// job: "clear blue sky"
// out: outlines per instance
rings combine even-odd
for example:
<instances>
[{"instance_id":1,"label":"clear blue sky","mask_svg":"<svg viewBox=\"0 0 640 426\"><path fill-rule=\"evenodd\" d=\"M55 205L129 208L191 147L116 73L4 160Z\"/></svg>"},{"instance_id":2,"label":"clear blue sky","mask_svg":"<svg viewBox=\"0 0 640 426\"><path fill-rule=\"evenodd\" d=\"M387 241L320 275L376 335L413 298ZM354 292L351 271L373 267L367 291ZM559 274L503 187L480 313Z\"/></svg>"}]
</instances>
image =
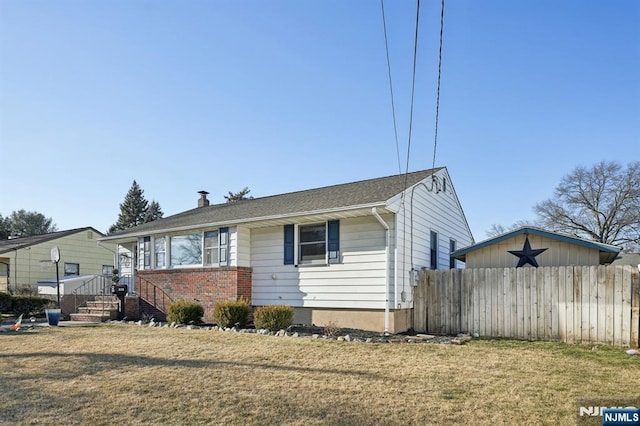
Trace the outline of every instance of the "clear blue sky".
<instances>
[{"instance_id":1,"label":"clear blue sky","mask_svg":"<svg viewBox=\"0 0 640 426\"><path fill-rule=\"evenodd\" d=\"M395 174L399 172L393 128L380 1L216 0L171 1L113 0L0 0L0 214L5 216L18 209L36 210L52 218L60 230L88 226L104 231L117 220L120 204L135 178L149 201L158 200L166 216L195 207L199 189L209 191L212 202L224 202L223 195L247 187L257 197ZM507 226L516 221L533 218L532 205L551 196L561 177L580 165L589 166L601 160L627 162L640 160L640 0L501 0L450 0L446 2L437 166L447 166L476 240L482 240L493 222ZM413 134L409 166L410 171L432 167L440 1L421 1ZM402 168L405 172L415 13L415 1L385 1Z\"/></svg>"}]
</instances>

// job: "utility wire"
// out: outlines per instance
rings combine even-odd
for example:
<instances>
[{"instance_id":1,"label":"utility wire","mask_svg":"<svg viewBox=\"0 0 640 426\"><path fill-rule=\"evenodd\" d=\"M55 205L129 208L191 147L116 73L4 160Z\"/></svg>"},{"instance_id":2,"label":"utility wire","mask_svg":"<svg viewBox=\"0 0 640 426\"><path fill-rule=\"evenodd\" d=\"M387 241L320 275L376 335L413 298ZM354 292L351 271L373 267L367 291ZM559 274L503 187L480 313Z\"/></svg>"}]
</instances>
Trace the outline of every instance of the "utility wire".
<instances>
[{"instance_id":1,"label":"utility wire","mask_svg":"<svg viewBox=\"0 0 640 426\"><path fill-rule=\"evenodd\" d=\"M387 63L389 84L391 101L391 107L392 111L394 132L397 156L399 174L402 173L399 145L397 127L397 123L395 109L395 105L392 81L391 69L389 52L387 31L385 13L384 4L384 0L381 0L382 17L384 34L386 57Z\"/></svg>"},{"instance_id":2,"label":"utility wire","mask_svg":"<svg viewBox=\"0 0 640 426\"><path fill-rule=\"evenodd\" d=\"M434 144L433 153L432 170L435 169L438 133L439 117L440 89L442 62L443 37L444 17L444 8L445 0L441 0L441 5L440 30L439 51L438 68L437 85L436 108L435 121Z\"/></svg>"},{"instance_id":3,"label":"utility wire","mask_svg":"<svg viewBox=\"0 0 640 426\"><path fill-rule=\"evenodd\" d=\"M404 186L406 189L408 178L409 164L411 144L412 133L414 100L415 86L416 70L417 58L418 36L419 30L419 22L420 0L417 0L416 17L414 44L413 66L412 77L411 99L410 102L410 113L409 128L408 141L406 161L405 173Z\"/></svg>"}]
</instances>

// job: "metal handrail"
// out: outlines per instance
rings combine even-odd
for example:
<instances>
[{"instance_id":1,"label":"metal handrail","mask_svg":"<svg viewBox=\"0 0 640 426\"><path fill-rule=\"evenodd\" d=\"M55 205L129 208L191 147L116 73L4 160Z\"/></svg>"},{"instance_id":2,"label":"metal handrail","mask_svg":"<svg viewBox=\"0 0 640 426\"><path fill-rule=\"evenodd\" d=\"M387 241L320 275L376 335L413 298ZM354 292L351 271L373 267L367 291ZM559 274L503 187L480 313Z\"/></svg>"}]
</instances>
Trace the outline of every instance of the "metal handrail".
<instances>
[{"instance_id":1,"label":"metal handrail","mask_svg":"<svg viewBox=\"0 0 640 426\"><path fill-rule=\"evenodd\" d=\"M111 287L112 281L110 275L98 275L93 278L72 291L74 298L74 312L78 312L78 308L82 306L86 306L86 302L90 300L94 300L96 296L111 296ZM81 301L78 301L79 297Z\"/></svg>"},{"instance_id":2,"label":"metal handrail","mask_svg":"<svg viewBox=\"0 0 640 426\"><path fill-rule=\"evenodd\" d=\"M164 314L168 313L168 307L174 300L160 287L147 279L136 274L138 295Z\"/></svg>"}]
</instances>

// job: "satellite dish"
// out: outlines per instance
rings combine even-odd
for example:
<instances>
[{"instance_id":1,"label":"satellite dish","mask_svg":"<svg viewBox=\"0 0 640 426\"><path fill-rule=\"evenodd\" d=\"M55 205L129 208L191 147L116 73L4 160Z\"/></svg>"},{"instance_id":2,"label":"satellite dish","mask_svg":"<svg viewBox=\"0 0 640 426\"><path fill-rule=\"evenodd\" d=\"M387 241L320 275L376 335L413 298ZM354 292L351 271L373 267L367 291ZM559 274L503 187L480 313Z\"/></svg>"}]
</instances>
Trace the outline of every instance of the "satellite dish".
<instances>
[{"instance_id":1,"label":"satellite dish","mask_svg":"<svg viewBox=\"0 0 640 426\"><path fill-rule=\"evenodd\" d=\"M51 250L51 260L52 262L57 264L59 262L60 258L60 251L58 247L59 246L54 246Z\"/></svg>"}]
</instances>

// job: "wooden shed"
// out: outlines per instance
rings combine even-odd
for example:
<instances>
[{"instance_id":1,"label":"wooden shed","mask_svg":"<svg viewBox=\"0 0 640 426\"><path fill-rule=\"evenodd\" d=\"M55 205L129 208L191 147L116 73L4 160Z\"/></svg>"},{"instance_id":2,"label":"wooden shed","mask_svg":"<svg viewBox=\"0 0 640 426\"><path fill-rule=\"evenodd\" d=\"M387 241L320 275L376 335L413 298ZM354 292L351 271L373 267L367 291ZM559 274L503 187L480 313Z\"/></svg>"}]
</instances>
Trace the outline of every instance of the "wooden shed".
<instances>
[{"instance_id":1,"label":"wooden shed","mask_svg":"<svg viewBox=\"0 0 640 426\"><path fill-rule=\"evenodd\" d=\"M576 237L544 230L536 227L526 226L450 253L453 258L465 262L465 268L495 268L529 266L589 266L612 263L620 253L621 248L611 245L586 240Z\"/></svg>"}]
</instances>

